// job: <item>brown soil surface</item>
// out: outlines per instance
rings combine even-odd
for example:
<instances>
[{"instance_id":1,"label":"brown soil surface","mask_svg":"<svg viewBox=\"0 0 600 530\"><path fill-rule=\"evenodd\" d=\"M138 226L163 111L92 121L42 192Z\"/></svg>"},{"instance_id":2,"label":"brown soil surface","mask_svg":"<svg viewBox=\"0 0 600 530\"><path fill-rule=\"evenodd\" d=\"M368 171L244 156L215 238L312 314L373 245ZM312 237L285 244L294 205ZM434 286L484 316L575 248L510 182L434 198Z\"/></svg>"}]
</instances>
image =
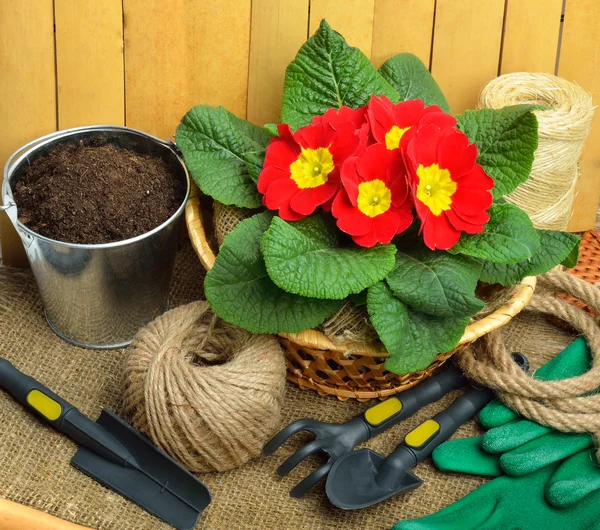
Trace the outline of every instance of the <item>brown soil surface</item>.
<instances>
[{"instance_id":1,"label":"brown soil surface","mask_svg":"<svg viewBox=\"0 0 600 530\"><path fill-rule=\"evenodd\" d=\"M36 160L25 170L24 175L16 186L14 197L18 207L20 221L32 230L44 236L64 242L83 244L99 244L125 240L145 233L158 226L171 217L182 203L185 193L184 185L163 161L150 155L140 155L114 146L99 137L93 145L73 144L58 145L47 155Z\"/></svg>"}]
</instances>

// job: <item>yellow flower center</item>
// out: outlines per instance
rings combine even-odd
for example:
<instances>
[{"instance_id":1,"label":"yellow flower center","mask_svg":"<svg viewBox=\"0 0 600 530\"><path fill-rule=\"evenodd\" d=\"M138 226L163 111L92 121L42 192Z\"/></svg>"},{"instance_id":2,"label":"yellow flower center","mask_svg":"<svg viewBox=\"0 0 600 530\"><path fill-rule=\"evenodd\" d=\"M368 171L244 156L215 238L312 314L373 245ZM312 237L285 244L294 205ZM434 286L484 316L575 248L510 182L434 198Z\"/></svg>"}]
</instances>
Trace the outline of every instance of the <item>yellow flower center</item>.
<instances>
[{"instance_id":1,"label":"yellow flower center","mask_svg":"<svg viewBox=\"0 0 600 530\"><path fill-rule=\"evenodd\" d=\"M438 216L444 211L451 208L452 201L451 197L455 192L457 188L457 183L451 179L450 172L446 169L442 169L436 164L425 167L421 164L417 169L417 174L420 180L417 189L417 198L429 208L433 215Z\"/></svg>"},{"instance_id":2,"label":"yellow flower center","mask_svg":"<svg viewBox=\"0 0 600 530\"><path fill-rule=\"evenodd\" d=\"M402 137L411 127L402 128L402 129L395 125L386 133L385 138L386 146L388 150L392 150L398 148Z\"/></svg>"},{"instance_id":3,"label":"yellow flower center","mask_svg":"<svg viewBox=\"0 0 600 530\"><path fill-rule=\"evenodd\" d=\"M319 147L318 149L303 148L297 160L290 165L291 177L296 183L300 189L315 188L324 184L328 179L328 175L334 168L333 157L328 148Z\"/></svg>"},{"instance_id":4,"label":"yellow flower center","mask_svg":"<svg viewBox=\"0 0 600 530\"><path fill-rule=\"evenodd\" d=\"M358 196L357 201L359 210L364 214L372 218L384 213L390 208L392 200L391 191L382 180L377 179L370 181L360 183L358 187Z\"/></svg>"}]
</instances>

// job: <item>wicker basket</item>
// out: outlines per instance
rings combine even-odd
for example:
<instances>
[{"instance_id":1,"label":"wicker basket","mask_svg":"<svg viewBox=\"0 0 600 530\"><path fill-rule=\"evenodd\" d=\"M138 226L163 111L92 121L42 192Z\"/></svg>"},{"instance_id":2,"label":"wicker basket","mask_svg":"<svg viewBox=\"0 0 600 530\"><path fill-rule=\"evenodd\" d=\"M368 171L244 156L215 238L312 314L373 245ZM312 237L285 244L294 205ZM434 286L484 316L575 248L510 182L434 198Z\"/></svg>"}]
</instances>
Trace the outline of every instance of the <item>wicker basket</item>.
<instances>
[{"instance_id":1,"label":"wicker basket","mask_svg":"<svg viewBox=\"0 0 600 530\"><path fill-rule=\"evenodd\" d=\"M285 347L288 370L287 378L303 389L312 389L323 395L334 395L342 401L352 397L362 402L375 398L384 399L416 384L436 370L459 348L473 342L482 336L505 325L528 304L536 285L536 277L527 277L516 287L509 302L494 312L467 327L456 350L438 355L430 366L424 370L404 375L397 375L385 370L384 365L387 353L382 346L374 345L338 344L331 341L323 334L315 330L309 330L296 334L280 334ZM186 220L191 242L203 266L209 270L215 262L215 254L208 241L202 218L198 192L194 189L186 208Z\"/></svg>"}]
</instances>

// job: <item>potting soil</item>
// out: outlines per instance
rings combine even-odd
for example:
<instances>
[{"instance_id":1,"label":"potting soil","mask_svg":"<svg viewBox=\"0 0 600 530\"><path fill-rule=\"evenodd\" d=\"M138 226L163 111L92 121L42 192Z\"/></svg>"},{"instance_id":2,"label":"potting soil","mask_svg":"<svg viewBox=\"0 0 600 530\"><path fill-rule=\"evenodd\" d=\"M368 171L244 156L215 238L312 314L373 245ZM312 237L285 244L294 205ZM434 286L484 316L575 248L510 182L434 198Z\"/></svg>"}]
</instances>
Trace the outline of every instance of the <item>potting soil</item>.
<instances>
[{"instance_id":1,"label":"potting soil","mask_svg":"<svg viewBox=\"0 0 600 530\"><path fill-rule=\"evenodd\" d=\"M86 244L100 244L125 240L145 233L160 225L173 215L181 204L185 195L185 185L162 160L151 155L143 155L115 147L100 136L92 145L74 144L62 144L57 146L47 155L34 160L16 186L14 197L18 207L19 220L32 230L49 238L69 243Z\"/></svg>"}]
</instances>

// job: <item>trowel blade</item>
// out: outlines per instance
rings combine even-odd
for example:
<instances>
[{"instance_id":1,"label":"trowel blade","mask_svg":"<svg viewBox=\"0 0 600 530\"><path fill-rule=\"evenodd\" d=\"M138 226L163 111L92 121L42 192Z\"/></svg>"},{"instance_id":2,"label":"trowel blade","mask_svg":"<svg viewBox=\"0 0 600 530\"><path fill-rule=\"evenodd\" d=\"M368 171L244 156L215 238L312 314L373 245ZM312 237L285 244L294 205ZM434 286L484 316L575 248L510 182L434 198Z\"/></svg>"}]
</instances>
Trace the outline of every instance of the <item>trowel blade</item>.
<instances>
[{"instance_id":1,"label":"trowel blade","mask_svg":"<svg viewBox=\"0 0 600 530\"><path fill-rule=\"evenodd\" d=\"M109 410L104 409L97 423L107 430L113 436L132 454L139 466L139 470L113 463L84 447L78 449L71 462L75 467L102 484L134 502L160 519L180 530L189 530L196 526L200 513L207 507L212 498L206 486L180 465L152 444L146 438Z\"/></svg>"},{"instance_id":2,"label":"trowel blade","mask_svg":"<svg viewBox=\"0 0 600 530\"><path fill-rule=\"evenodd\" d=\"M385 457L369 449L360 449L344 456L336 461L329 473L326 484L326 493L331 503L344 510L350 510L364 508L378 503L400 493L405 493L421 485L423 481L411 472L406 472L398 487L391 489L383 488L377 484L376 478Z\"/></svg>"}]
</instances>

